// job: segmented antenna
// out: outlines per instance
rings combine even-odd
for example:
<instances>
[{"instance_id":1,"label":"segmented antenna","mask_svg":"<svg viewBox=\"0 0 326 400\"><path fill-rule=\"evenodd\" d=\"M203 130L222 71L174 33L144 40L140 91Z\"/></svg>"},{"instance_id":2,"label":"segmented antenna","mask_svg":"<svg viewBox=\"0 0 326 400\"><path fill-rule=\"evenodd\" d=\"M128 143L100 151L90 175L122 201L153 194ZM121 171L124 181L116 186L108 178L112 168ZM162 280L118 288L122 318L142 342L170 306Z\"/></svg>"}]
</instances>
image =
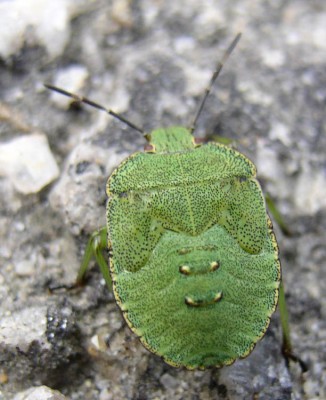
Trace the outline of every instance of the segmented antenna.
<instances>
[{"instance_id":1,"label":"segmented antenna","mask_svg":"<svg viewBox=\"0 0 326 400\"><path fill-rule=\"evenodd\" d=\"M241 33L238 33L228 48L225 52L221 60L221 61L218 62L217 67L211 78L209 84L206 89L203 97L199 105L199 106L192 123L190 127L190 132L193 133L194 129L195 131L197 121L200 115L209 94L214 84L222 69L224 64L236 46L239 41L241 37Z\"/></svg>"},{"instance_id":2,"label":"segmented antenna","mask_svg":"<svg viewBox=\"0 0 326 400\"><path fill-rule=\"evenodd\" d=\"M145 131L141 128L140 128L122 116L109 109L108 109L101 105L87 98L67 91L52 85L46 84L44 84L45 87L53 91L54 91L71 98L75 101L79 103L84 103L107 113L116 118L130 127L136 130L142 134L143 135L145 135Z\"/></svg>"},{"instance_id":3,"label":"segmented antenna","mask_svg":"<svg viewBox=\"0 0 326 400\"><path fill-rule=\"evenodd\" d=\"M76 102L80 103L84 103L107 113L139 132L146 137L145 131L119 114L83 96L78 95L52 85L48 84L44 84L45 87L51 90L71 98ZM225 52L220 62L219 61L216 69L212 76L208 86L207 87L204 94L189 130L192 134L195 129L197 121L201 113L208 96L210 92L226 61L237 44L241 37L241 33L238 33L228 48Z\"/></svg>"}]
</instances>

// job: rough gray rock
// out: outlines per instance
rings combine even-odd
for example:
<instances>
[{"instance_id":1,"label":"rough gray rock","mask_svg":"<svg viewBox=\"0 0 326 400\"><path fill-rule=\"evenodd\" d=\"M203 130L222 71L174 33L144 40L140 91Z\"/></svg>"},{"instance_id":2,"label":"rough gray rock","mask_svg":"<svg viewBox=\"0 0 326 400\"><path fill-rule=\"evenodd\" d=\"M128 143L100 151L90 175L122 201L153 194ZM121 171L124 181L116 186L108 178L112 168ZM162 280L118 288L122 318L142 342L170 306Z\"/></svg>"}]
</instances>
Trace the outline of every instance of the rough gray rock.
<instances>
[{"instance_id":1,"label":"rough gray rock","mask_svg":"<svg viewBox=\"0 0 326 400\"><path fill-rule=\"evenodd\" d=\"M10 175L0 176L0 398L8 400L26 390L30 392L43 385L59 391L69 399L229 399L305 399L314 400L326 398L326 246L326 134L326 42L325 38L326 6L324 0L208 1L183 0L179 1L117 0L77 1L61 0L54 3L48 0L28 2L16 0L0 4L0 146L36 131L45 133L53 156L61 171L56 182L28 193L16 187ZM249 357L221 370L191 371L174 369L144 349L125 324L97 269L90 271L87 284L82 288L49 292L50 285L73 284L89 234L105 224L105 182L113 168L128 154L141 150L145 142L141 135L105 114L86 107L77 107L68 99L55 97L42 86L44 82L67 86L122 114L147 131L160 126L189 125L198 102L222 53L239 30L244 36L225 66L199 120L196 135L211 138L218 135L233 139L239 148L257 164L259 177L265 190L274 198L292 233L287 237L276 227L280 248L295 351L307 364L308 370L304 375L296 363L287 365L281 353L281 336L278 313L273 317L268 332Z\"/></svg>"}]
</instances>

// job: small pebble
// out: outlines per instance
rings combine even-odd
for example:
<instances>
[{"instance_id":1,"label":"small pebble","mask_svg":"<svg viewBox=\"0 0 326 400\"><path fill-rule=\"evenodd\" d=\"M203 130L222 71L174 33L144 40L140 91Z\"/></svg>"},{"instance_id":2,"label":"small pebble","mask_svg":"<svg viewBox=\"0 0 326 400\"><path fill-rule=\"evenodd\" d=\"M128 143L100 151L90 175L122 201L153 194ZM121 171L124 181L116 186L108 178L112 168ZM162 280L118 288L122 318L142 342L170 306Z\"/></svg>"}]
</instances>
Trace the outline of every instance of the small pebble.
<instances>
[{"instance_id":1,"label":"small pebble","mask_svg":"<svg viewBox=\"0 0 326 400\"><path fill-rule=\"evenodd\" d=\"M21 193L26 194L36 193L55 180L59 175L59 168L50 150L47 138L44 134L37 133L35 134L22 136L9 142L0 144L0 175L7 176L11 181L16 190Z\"/></svg>"}]
</instances>

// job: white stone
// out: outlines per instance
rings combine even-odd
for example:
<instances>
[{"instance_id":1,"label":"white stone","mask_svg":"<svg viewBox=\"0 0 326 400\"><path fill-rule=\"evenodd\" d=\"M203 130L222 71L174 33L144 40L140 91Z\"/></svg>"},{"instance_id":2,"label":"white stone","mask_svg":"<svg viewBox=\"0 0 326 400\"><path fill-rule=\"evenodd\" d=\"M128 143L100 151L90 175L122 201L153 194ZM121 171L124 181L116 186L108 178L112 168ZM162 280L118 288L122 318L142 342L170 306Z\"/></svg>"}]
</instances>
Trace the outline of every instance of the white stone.
<instances>
[{"instance_id":1,"label":"white stone","mask_svg":"<svg viewBox=\"0 0 326 400\"><path fill-rule=\"evenodd\" d=\"M0 2L0 55L5 59L19 52L22 47L26 44L31 46L40 45L44 46L47 50L49 56L53 58L61 54L70 36L69 15L69 1L65 0L58 0L54 1L48 0L12 0L8 1Z\"/></svg>"},{"instance_id":2,"label":"white stone","mask_svg":"<svg viewBox=\"0 0 326 400\"><path fill-rule=\"evenodd\" d=\"M285 55L282 51L268 48L264 48L261 52L261 56L265 64L269 67L274 68L281 67L285 62Z\"/></svg>"},{"instance_id":3,"label":"white stone","mask_svg":"<svg viewBox=\"0 0 326 400\"><path fill-rule=\"evenodd\" d=\"M15 263L15 270L17 275L22 276L30 276L34 274L35 273L36 265L36 259L35 254L33 258L32 256L32 259L22 260L20 261Z\"/></svg>"},{"instance_id":4,"label":"white stone","mask_svg":"<svg viewBox=\"0 0 326 400\"><path fill-rule=\"evenodd\" d=\"M0 319L0 343L9 348L14 348L19 347L21 351L27 351L32 342L41 340L45 335L47 325L46 316L46 307L43 307L30 307L23 310L17 311L5 316Z\"/></svg>"},{"instance_id":5,"label":"white stone","mask_svg":"<svg viewBox=\"0 0 326 400\"><path fill-rule=\"evenodd\" d=\"M24 194L36 193L53 181L59 176L59 169L49 147L47 138L44 134L36 133L29 135L21 136L9 142L0 144L0 175L8 177L17 191Z\"/></svg>"},{"instance_id":6,"label":"white stone","mask_svg":"<svg viewBox=\"0 0 326 400\"><path fill-rule=\"evenodd\" d=\"M32 387L22 392L16 394L13 400L67 400L67 398L59 392L50 388L46 386L40 386L36 387Z\"/></svg>"},{"instance_id":7,"label":"white stone","mask_svg":"<svg viewBox=\"0 0 326 400\"><path fill-rule=\"evenodd\" d=\"M117 153L114 148L107 149L92 145L88 143L80 143L72 152L69 156L59 180L54 186L50 193L49 200L51 207L62 215L66 223L76 235L83 231L93 231L103 225L105 213L104 208L100 207L98 202L101 195L105 198L105 182L114 168L129 154L125 153ZM76 172L77 165L87 163L87 168L81 173ZM101 188L102 194L99 193L99 182L101 182ZM104 166L104 173L102 169Z\"/></svg>"},{"instance_id":8,"label":"white stone","mask_svg":"<svg viewBox=\"0 0 326 400\"><path fill-rule=\"evenodd\" d=\"M270 134L271 139L275 140L276 139L280 140L284 145L290 147L292 144L291 133L288 127L284 124L280 122L275 122L277 123L274 123L271 129Z\"/></svg>"}]
</instances>

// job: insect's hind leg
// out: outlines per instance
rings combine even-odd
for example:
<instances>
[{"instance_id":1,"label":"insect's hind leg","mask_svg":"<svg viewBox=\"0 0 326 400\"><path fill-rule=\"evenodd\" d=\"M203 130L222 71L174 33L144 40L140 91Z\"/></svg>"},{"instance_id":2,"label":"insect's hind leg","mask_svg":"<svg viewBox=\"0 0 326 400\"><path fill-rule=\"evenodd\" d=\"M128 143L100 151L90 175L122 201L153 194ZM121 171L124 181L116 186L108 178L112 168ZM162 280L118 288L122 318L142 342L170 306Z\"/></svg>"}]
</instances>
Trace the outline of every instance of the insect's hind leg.
<instances>
[{"instance_id":1,"label":"insect's hind leg","mask_svg":"<svg viewBox=\"0 0 326 400\"><path fill-rule=\"evenodd\" d=\"M287 308L286 303L284 288L283 281L281 281L279 295L279 305L280 319L282 328L283 340L283 351L286 356L292 354L292 345L290 335L289 316Z\"/></svg>"},{"instance_id":2,"label":"insect's hind leg","mask_svg":"<svg viewBox=\"0 0 326 400\"><path fill-rule=\"evenodd\" d=\"M84 279L86 273L93 255L96 261L99 266L100 270L107 285L110 290L112 287L112 283L111 278L109 272L108 264L103 255L103 251L107 249L107 228L103 227L92 234L87 244L84 256L77 276L76 284L81 284Z\"/></svg>"},{"instance_id":3,"label":"insect's hind leg","mask_svg":"<svg viewBox=\"0 0 326 400\"><path fill-rule=\"evenodd\" d=\"M303 373L308 370L307 366L293 351L291 340L291 336L289 319L289 315L286 303L285 293L284 289L283 278L282 278L280 286L278 306L279 306L280 319L281 323L282 331L283 342L282 349L283 353L287 360L292 360L299 363L299 364ZM278 225L285 235L291 236L291 232L284 221L282 216L277 207L273 199L266 193L265 200L269 211Z\"/></svg>"},{"instance_id":4,"label":"insect's hind leg","mask_svg":"<svg viewBox=\"0 0 326 400\"><path fill-rule=\"evenodd\" d=\"M284 288L283 281L281 281L279 296L279 307L280 319L282 328L283 342L282 351L287 360L293 360L299 364L303 373L308 370L306 363L298 356L294 353L292 347L290 331L289 316L287 308L286 303Z\"/></svg>"}]
</instances>

